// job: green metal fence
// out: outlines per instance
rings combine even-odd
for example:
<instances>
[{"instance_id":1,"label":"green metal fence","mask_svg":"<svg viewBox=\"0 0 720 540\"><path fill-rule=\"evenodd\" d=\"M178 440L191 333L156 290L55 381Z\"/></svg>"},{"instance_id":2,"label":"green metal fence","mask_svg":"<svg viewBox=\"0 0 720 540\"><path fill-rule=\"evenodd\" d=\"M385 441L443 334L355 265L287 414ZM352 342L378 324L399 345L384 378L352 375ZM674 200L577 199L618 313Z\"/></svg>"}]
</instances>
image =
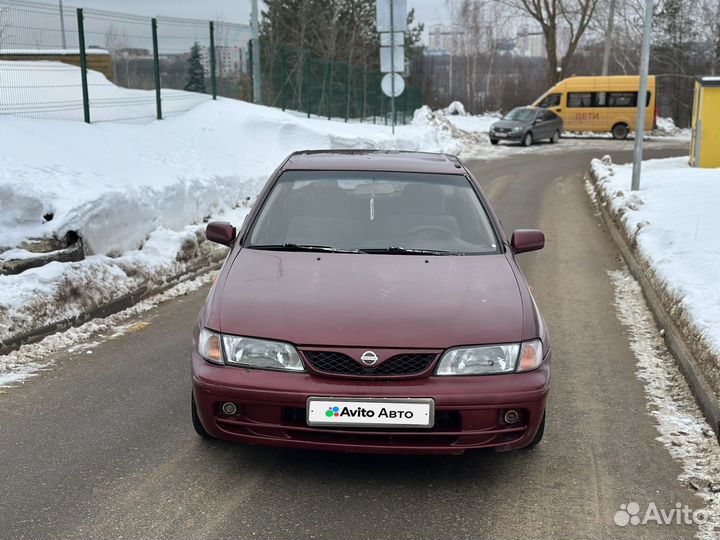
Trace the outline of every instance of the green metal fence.
<instances>
[{"instance_id":1,"label":"green metal fence","mask_svg":"<svg viewBox=\"0 0 720 540\"><path fill-rule=\"evenodd\" d=\"M382 93L380 85L382 73L345 62L314 57L309 51L282 45L273 46L263 43L261 54L263 77L263 103L285 109L297 110L308 114L340 119L390 123L390 99ZM414 111L422 105L422 95L419 87L407 84L405 90L396 100L396 123L408 122Z\"/></svg>"},{"instance_id":2,"label":"green metal fence","mask_svg":"<svg viewBox=\"0 0 720 540\"><path fill-rule=\"evenodd\" d=\"M0 0L0 115L5 115L99 122L109 121L142 122L181 114L217 96L246 99L251 97L246 58L250 35L250 26L225 22L167 17L154 18L90 8L80 9L71 6L32 0ZM198 52L197 67L202 83L189 87L189 79L193 47Z\"/></svg>"},{"instance_id":3,"label":"green metal fence","mask_svg":"<svg viewBox=\"0 0 720 540\"><path fill-rule=\"evenodd\" d=\"M252 100L250 26L225 22L165 17L151 17L30 0L0 0L0 114L97 122L110 121L144 122L180 114L216 96ZM262 43L261 48L263 104L329 118L390 123L390 99L380 92L380 72L360 65L320 58L303 49ZM419 87L408 85L396 102L396 123L405 123L423 102ZM190 84L190 72L197 74L195 84ZM133 90L126 93L117 87Z\"/></svg>"}]
</instances>

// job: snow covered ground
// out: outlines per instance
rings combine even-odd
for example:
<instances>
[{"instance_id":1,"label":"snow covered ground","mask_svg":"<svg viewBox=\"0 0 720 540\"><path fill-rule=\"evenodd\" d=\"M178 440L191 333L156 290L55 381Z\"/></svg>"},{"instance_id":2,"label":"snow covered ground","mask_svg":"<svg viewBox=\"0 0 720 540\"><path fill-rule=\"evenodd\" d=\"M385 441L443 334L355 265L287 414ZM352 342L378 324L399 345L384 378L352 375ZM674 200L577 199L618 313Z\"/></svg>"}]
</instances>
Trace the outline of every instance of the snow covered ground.
<instances>
[{"instance_id":1,"label":"snow covered ground","mask_svg":"<svg viewBox=\"0 0 720 540\"><path fill-rule=\"evenodd\" d=\"M634 240L640 255L647 261L654 276L676 301L679 308L674 315L680 318L683 312L690 316L687 324L694 327L699 338L706 340L716 357L720 356L720 288L716 282L720 264L720 243L717 239L720 228L720 169L707 169L691 168L686 157L644 161L640 191L630 192L632 165L612 165L596 159L591 164L602 199L609 200L610 209L620 220L630 238Z\"/></svg>"}]
</instances>

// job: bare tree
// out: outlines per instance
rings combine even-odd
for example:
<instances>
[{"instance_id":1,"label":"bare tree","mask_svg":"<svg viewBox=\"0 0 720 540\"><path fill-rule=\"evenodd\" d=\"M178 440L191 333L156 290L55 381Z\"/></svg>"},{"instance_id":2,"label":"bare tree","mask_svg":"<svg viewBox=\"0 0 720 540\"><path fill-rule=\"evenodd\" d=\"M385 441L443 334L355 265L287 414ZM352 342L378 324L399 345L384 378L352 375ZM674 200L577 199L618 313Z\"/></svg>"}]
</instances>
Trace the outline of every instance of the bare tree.
<instances>
[{"instance_id":1,"label":"bare tree","mask_svg":"<svg viewBox=\"0 0 720 540\"><path fill-rule=\"evenodd\" d=\"M126 32L114 23L110 23L106 28L104 39L105 43L104 46L112 56L113 76L113 81L118 85L118 63L120 59L119 51L124 48L128 47L128 38ZM125 57L125 72L127 76L129 70L128 65L129 60ZM127 79L125 82L126 86L129 85Z\"/></svg>"},{"instance_id":2,"label":"bare tree","mask_svg":"<svg viewBox=\"0 0 720 540\"><path fill-rule=\"evenodd\" d=\"M698 29L701 33L702 39L708 43L711 54L709 61L709 70L712 75L720 74L720 0L702 0L702 4L699 11L701 17L698 25ZM706 24L701 23L706 20Z\"/></svg>"},{"instance_id":3,"label":"bare tree","mask_svg":"<svg viewBox=\"0 0 720 540\"><path fill-rule=\"evenodd\" d=\"M597 5L599 0L500 0L533 18L540 25L544 38L547 57L547 79L550 84L554 84L569 70L576 50L584 34L594 17ZM567 44L564 51L559 49L558 41L561 35L565 34Z\"/></svg>"},{"instance_id":4,"label":"bare tree","mask_svg":"<svg viewBox=\"0 0 720 540\"><path fill-rule=\"evenodd\" d=\"M224 24L225 19L223 10L221 8L220 10L216 10L214 20L214 37L216 61L216 72L220 76L217 78L222 78L228 71L232 69L232 66L226 66L224 52L229 46L229 27ZM209 50L207 54L211 54Z\"/></svg>"},{"instance_id":5,"label":"bare tree","mask_svg":"<svg viewBox=\"0 0 720 540\"><path fill-rule=\"evenodd\" d=\"M460 99L470 111L485 110L489 107L494 108L499 107L499 96L495 95L491 104L489 98L498 60L504 63L499 52L499 44L510 40L509 20L517 14L508 12L495 0L446 0L453 22L453 28L451 32L460 38L460 42L450 54L456 57L450 64L456 63L461 69L450 70L450 75L453 79L449 99Z\"/></svg>"}]
</instances>

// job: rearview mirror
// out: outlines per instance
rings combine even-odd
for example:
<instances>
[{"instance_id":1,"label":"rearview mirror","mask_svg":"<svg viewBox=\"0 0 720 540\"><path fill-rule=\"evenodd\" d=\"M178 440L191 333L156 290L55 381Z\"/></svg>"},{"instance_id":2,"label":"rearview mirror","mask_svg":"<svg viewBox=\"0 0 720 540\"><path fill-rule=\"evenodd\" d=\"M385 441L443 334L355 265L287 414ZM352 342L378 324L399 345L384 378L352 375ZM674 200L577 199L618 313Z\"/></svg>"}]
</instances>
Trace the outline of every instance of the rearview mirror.
<instances>
[{"instance_id":1,"label":"rearview mirror","mask_svg":"<svg viewBox=\"0 0 720 540\"><path fill-rule=\"evenodd\" d=\"M215 221L208 223L206 229L206 236L208 240L224 245L230 246L236 237L236 228L229 223L222 221Z\"/></svg>"},{"instance_id":2,"label":"rearview mirror","mask_svg":"<svg viewBox=\"0 0 720 540\"><path fill-rule=\"evenodd\" d=\"M542 231L531 229L518 229L513 232L511 239L511 246L514 253L520 253L538 250L543 248L545 243L544 233Z\"/></svg>"}]
</instances>

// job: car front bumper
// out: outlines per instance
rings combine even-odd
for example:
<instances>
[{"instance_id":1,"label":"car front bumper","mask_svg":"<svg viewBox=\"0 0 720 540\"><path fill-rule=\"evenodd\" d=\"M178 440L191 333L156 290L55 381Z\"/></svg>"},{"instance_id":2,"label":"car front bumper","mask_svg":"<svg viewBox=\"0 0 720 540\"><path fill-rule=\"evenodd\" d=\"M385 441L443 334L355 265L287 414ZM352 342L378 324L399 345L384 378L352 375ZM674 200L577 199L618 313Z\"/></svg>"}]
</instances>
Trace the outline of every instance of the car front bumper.
<instances>
[{"instance_id":1,"label":"car front bumper","mask_svg":"<svg viewBox=\"0 0 720 540\"><path fill-rule=\"evenodd\" d=\"M489 137L493 139L500 140L519 140L523 138L526 133L522 131L517 132L504 132L500 133L496 132L489 132Z\"/></svg>"},{"instance_id":2,"label":"car front bumper","mask_svg":"<svg viewBox=\"0 0 720 540\"><path fill-rule=\"evenodd\" d=\"M352 452L408 454L460 454L469 449L488 448L510 450L529 446L536 434L544 414L550 380L550 352L539 369L530 372L502 375L466 377L435 377L388 380L363 380L316 376L312 374L255 370L210 364L193 351L192 360L193 393L199 418L208 433L217 438L240 442L274 446ZM433 398L435 405L435 425L431 428L362 428L308 426L306 422L306 400L312 396L343 398ZM504 422L503 415L509 408L520 412L520 420L511 426ZM221 407L227 401L237 405L237 413L232 415L223 414Z\"/></svg>"}]
</instances>

